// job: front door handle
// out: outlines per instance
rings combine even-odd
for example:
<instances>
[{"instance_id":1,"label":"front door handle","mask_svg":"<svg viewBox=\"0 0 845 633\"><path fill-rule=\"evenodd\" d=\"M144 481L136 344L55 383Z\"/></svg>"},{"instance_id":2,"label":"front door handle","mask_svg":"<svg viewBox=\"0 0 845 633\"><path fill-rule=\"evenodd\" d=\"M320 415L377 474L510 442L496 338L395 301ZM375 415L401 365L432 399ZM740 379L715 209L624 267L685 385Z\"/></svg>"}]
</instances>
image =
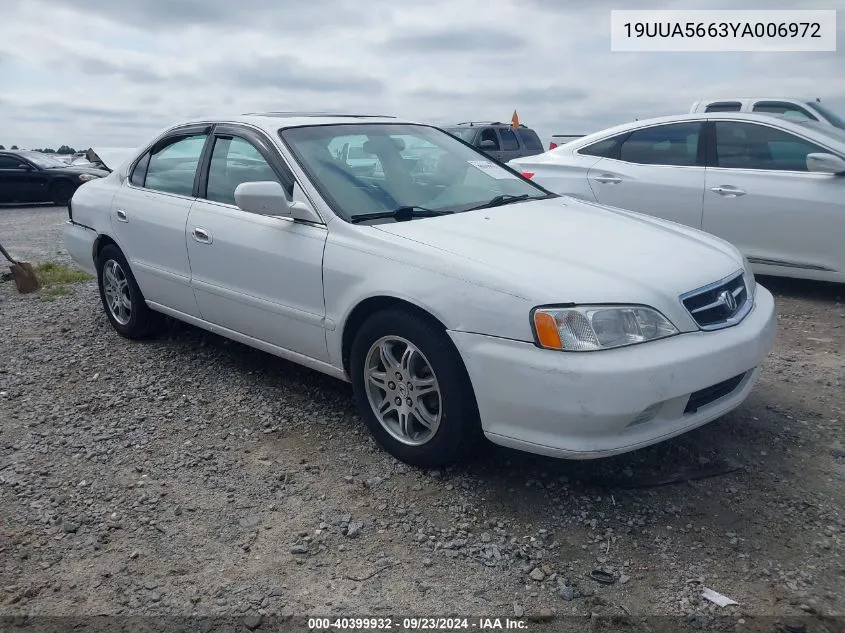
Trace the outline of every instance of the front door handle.
<instances>
[{"instance_id":1,"label":"front door handle","mask_svg":"<svg viewBox=\"0 0 845 633\"><path fill-rule=\"evenodd\" d=\"M124 222L128 222L128 217L125 211L121 209L117 209L116 214L118 221Z\"/></svg>"},{"instance_id":2,"label":"front door handle","mask_svg":"<svg viewBox=\"0 0 845 633\"><path fill-rule=\"evenodd\" d=\"M720 195L727 197L737 197L745 195L745 191L735 187L728 185L719 186L713 187L710 190Z\"/></svg>"},{"instance_id":3,"label":"front door handle","mask_svg":"<svg viewBox=\"0 0 845 633\"><path fill-rule=\"evenodd\" d=\"M621 178L608 174L601 174L603 175L596 176L595 179L598 182L606 184L617 184L622 182Z\"/></svg>"},{"instance_id":4,"label":"front door handle","mask_svg":"<svg viewBox=\"0 0 845 633\"><path fill-rule=\"evenodd\" d=\"M212 237L210 233L206 230L200 227L194 227L192 234L195 240L200 243L207 244L212 244Z\"/></svg>"}]
</instances>

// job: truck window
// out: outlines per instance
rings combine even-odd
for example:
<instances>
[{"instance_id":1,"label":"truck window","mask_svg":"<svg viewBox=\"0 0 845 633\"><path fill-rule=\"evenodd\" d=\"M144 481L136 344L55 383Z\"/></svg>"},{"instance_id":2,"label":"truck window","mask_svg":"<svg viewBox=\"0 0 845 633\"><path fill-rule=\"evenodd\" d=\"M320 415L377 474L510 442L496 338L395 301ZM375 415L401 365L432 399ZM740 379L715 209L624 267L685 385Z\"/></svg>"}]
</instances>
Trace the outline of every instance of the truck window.
<instances>
[{"instance_id":1,"label":"truck window","mask_svg":"<svg viewBox=\"0 0 845 633\"><path fill-rule=\"evenodd\" d=\"M485 141L489 140L494 142L495 146L491 151L500 151L500 146L499 142L498 137L494 128L485 128L482 132L479 140L479 144Z\"/></svg>"},{"instance_id":2,"label":"truck window","mask_svg":"<svg viewBox=\"0 0 845 633\"><path fill-rule=\"evenodd\" d=\"M502 151L519 151L519 145L515 132L510 128L500 128L499 133L501 140L501 147Z\"/></svg>"},{"instance_id":3,"label":"truck window","mask_svg":"<svg viewBox=\"0 0 845 633\"><path fill-rule=\"evenodd\" d=\"M741 103L737 102L717 102L709 104L705 109L705 112L739 112L741 109Z\"/></svg>"},{"instance_id":4,"label":"truck window","mask_svg":"<svg viewBox=\"0 0 845 633\"><path fill-rule=\"evenodd\" d=\"M805 119L818 120L815 116L805 109L797 105L784 102L772 102L774 101L765 102L761 101L754 104L753 108L753 112L758 112L774 114L778 114Z\"/></svg>"}]
</instances>

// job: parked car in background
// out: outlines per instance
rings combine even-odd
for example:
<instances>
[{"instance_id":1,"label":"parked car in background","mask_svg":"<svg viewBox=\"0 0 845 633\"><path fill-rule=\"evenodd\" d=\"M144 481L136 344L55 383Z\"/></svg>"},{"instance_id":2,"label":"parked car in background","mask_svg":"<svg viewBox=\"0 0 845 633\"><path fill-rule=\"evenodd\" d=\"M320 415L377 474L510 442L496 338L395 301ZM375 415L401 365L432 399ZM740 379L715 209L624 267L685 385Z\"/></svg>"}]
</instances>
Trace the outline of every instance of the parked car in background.
<instances>
[{"instance_id":1,"label":"parked car in background","mask_svg":"<svg viewBox=\"0 0 845 633\"><path fill-rule=\"evenodd\" d=\"M845 131L819 122L799 122L774 115L731 113L712 113L672 116L629 123L592 134L539 156L513 161L509 164L551 191L659 217L704 230L735 244L747 256L756 273L840 282L845 281Z\"/></svg>"},{"instance_id":2,"label":"parked car in background","mask_svg":"<svg viewBox=\"0 0 845 633\"><path fill-rule=\"evenodd\" d=\"M704 99L694 102L690 110L691 113L702 112L743 112L765 114L773 114L814 121L841 129L845 129L845 119L823 106L818 98L814 100L781 97L779 98L738 98Z\"/></svg>"},{"instance_id":3,"label":"parked car in background","mask_svg":"<svg viewBox=\"0 0 845 633\"><path fill-rule=\"evenodd\" d=\"M84 183L108 175L106 171L90 167L77 167L68 164L50 154L33 151L15 150L17 151L0 151L0 202L10 203L15 202L21 203L52 202L57 205L65 205L79 186Z\"/></svg>"},{"instance_id":4,"label":"parked car in background","mask_svg":"<svg viewBox=\"0 0 845 633\"><path fill-rule=\"evenodd\" d=\"M554 134L550 142L549 149L550 150L554 149L559 146L569 142L583 137L585 135L570 135Z\"/></svg>"},{"instance_id":5,"label":"parked car in background","mask_svg":"<svg viewBox=\"0 0 845 633\"><path fill-rule=\"evenodd\" d=\"M489 156L501 162L505 162L517 158L539 154L544 151L542 142L534 130L521 124L515 129L511 123L493 122L465 122L443 128L449 133L476 147Z\"/></svg>"},{"instance_id":6,"label":"parked car in background","mask_svg":"<svg viewBox=\"0 0 845 633\"><path fill-rule=\"evenodd\" d=\"M153 139L113 173L76 191L63 237L72 259L97 276L103 308L114 330L130 339L147 336L163 313L352 383L361 417L377 440L398 459L432 468L461 458L483 432L492 442L536 453L584 459L630 451L697 428L738 406L752 389L776 331L773 296L757 283L738 250L720 239L662 221L557 196L435 127L384 117L268 113L184 122ZM329 149L361 140L380 163L377 176L358 175ZM407 148L439 150L438 179L419 171Z\"/></svg>"}]
</instances>

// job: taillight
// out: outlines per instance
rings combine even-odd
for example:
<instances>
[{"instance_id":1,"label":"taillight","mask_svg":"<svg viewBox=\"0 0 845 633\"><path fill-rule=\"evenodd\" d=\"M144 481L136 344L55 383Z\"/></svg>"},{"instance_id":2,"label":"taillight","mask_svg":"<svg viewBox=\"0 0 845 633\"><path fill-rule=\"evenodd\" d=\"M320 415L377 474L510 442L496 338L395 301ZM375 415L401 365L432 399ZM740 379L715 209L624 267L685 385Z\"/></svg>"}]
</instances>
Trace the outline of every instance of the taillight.
<instances>
[{"instance_id":1,"label":"taillight","mask_svg":"<svg viewBox=\"0 0 845 633\"><path fill-rule=\"evenodd\" d=\"M536 172L524 171L520 174L524 177L528 179L532 179Z\"/></svg>"},{"instance_id":2,"label":"taillight","mask_svg":"<svg viewBox=\"0 0 845 633\"><path fill-rule=\"evenodd\" d=\"M556 148L557 146L558 145L554 142L550 142L549 146L549 150L552 150Z\"/></svg>"}]
</instances>

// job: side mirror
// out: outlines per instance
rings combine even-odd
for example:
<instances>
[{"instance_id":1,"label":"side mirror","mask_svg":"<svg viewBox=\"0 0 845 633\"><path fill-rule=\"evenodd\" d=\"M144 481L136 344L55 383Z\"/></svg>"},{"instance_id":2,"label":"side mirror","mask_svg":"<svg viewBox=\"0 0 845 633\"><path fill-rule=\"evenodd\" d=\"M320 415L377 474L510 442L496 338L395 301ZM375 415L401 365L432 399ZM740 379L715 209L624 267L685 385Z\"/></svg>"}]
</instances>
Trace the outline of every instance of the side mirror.
<instances>
[{"instance_id":1,"label":"side mirror","mask_svg":"<svg viewBox=\"0 0 845 633\"><path fill-rule=\"evenodd\" d=\"M492 140L487 139L480 142L479 148L483 150L496 150L496 143Z\"/></svg>"},{"instance_id":2,"label":"side mirror","mask_svg":"<svg viewBox=\"0 0 845 633\"><path fill-rule=\"evenodd\" d=\"M316 212L305 202L289 200L281 184L276 181L253 181L239 184L234 191L234 195L237 206L245 211L261 215L281 217L290 217L297 219L312 221L319 221Z\"/></svg>"},{"instance_id":3,"label":"side mirror","mask_svg":"<svg viewBox=\"0 0 845 633\"><path fill-rule=\"evenodd\" d=\"M809 153L806 158L807 169L811 172L833 174L841 174L845 173L845 160L842 158L833 154L825 153Z\"/></svg>"}]
</instances>

